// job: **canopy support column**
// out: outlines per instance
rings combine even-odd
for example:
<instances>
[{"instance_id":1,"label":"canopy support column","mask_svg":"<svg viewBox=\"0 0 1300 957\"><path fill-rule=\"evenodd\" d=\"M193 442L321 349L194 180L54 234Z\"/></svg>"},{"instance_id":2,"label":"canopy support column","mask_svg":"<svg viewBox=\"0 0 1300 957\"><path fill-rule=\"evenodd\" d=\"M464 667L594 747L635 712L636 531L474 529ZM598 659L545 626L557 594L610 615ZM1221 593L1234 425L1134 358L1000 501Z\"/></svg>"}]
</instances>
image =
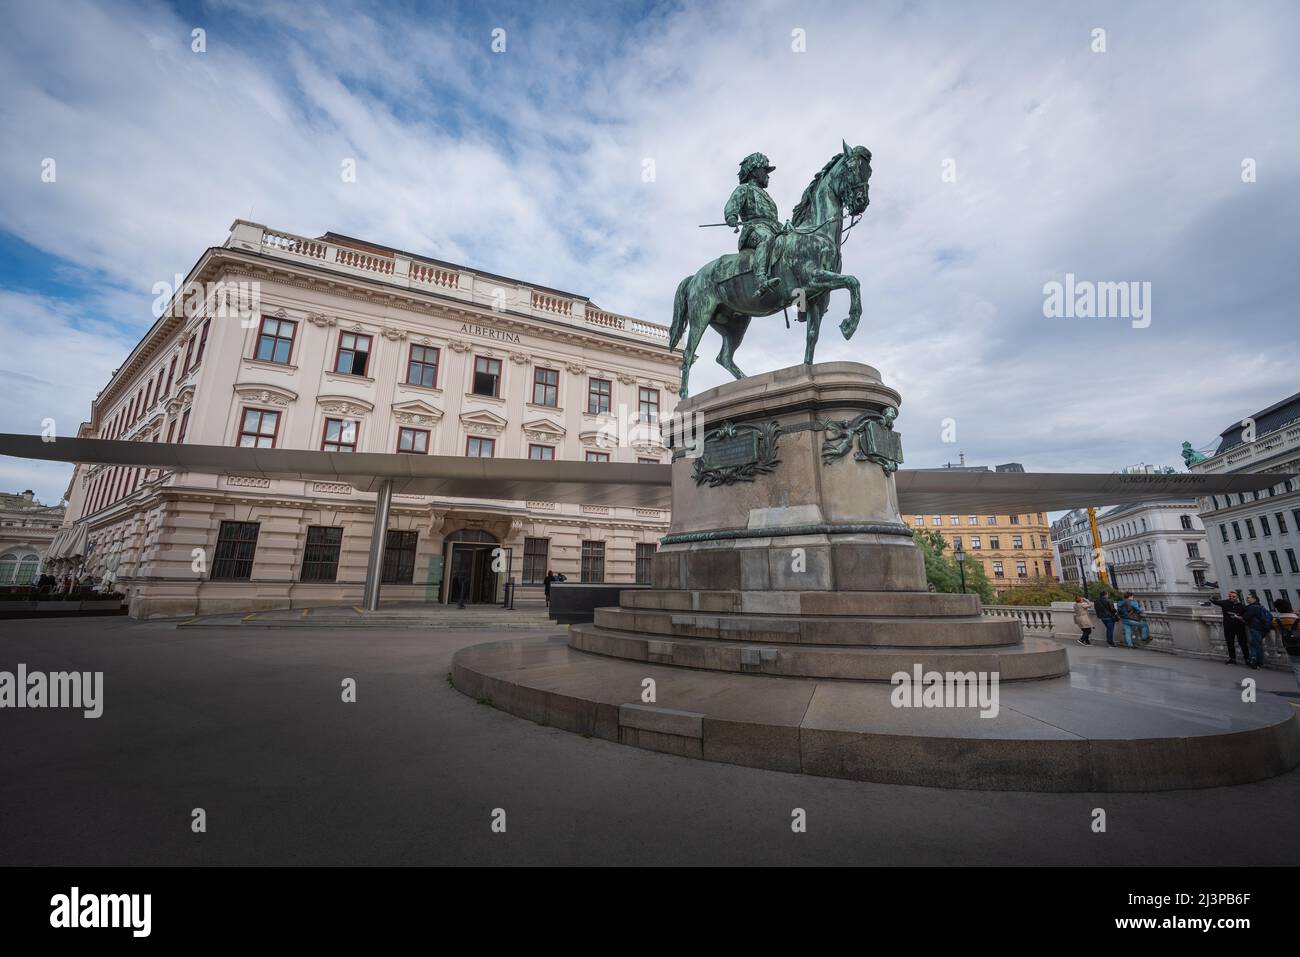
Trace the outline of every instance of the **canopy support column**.
<instances>
[{"instance_id":1,"label":"canopy support column","mask_svg":"<svg viewBox=\"0 0 1300 957\"><path fill-rule=\"evenodd\" d=\"M392 497L392 479L385 479L380 485L378 490L363 600L364 608L368 611L377 611L379 607L383 561Z\"/></svg>"}]
</instances>

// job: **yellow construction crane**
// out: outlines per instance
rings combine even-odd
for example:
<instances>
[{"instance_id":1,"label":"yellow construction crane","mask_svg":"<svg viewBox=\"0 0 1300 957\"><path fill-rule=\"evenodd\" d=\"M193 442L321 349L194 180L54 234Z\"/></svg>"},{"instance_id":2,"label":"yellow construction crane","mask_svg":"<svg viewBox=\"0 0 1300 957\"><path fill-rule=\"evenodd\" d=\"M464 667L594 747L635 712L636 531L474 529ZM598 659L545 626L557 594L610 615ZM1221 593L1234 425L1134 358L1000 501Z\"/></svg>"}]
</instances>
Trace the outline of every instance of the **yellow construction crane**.
<instances>
[{"instance_id":1,"label":"yellow construction crane","mask_svg":"<svg viewBox=\"0 0 1300 957\"><path fill-rule=\"evenodd\" d=\"M1088 506L1087 511L1092 535L1094 560L1099 580L1103 585L1109 585L1107 573L1104 562L1096 516L1094 507Z\"/></svg>"}]
</instances>

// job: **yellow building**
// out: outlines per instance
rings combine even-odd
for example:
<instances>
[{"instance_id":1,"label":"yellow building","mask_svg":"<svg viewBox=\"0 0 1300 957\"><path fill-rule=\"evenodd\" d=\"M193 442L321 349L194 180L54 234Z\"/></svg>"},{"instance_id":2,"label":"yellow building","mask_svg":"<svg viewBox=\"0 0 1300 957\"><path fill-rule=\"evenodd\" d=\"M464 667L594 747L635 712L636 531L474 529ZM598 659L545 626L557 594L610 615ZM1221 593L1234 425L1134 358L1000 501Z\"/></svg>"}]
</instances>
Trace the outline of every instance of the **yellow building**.
<instances>
[{"instance_id":1,"label":"yellow building","mask_svg":"<svg viewBox=\"0 0 1300 957\"><path fill-rule=\"evenodd\" d=\"M939 532L947 543L946 555L951 556L960 542L968 563L979 562L987 577L997 589L1029 584L1033 579L1055 575L1048 522L1043 512L1011 515L947 515L911 516L909 521L913 528Z\"/></svg>"}]
</instances>

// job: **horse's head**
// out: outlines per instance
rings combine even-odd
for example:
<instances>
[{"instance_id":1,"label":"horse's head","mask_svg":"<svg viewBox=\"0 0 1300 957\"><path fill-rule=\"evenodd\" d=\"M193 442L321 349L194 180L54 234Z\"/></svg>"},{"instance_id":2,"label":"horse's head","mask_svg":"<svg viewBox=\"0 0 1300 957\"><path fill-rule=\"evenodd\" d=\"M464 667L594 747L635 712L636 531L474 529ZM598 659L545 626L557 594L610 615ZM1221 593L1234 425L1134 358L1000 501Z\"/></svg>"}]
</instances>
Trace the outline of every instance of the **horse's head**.
<instances>
[{"instance_id":1,"label":"horse's head","mask_svg":"<svg viewBox=\"0 0 1300 957\"><path fill-rule=\"evenodd\" d=\"M864 146L849 147L846 141L842 141L842 150L834 169L832 183L836 193L852 215L859 216L863 214L869 204L869 180L871 176L871 152Z\"/></svg>"}]
</instances>

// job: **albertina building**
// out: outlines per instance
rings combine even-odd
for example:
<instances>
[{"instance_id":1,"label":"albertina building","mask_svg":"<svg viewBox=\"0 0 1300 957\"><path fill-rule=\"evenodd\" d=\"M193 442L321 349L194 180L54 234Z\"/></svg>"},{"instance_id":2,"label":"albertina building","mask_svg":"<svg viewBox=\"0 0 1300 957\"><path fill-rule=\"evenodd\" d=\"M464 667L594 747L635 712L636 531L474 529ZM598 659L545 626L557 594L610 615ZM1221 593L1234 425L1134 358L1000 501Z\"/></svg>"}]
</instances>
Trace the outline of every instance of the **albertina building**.
<instances>
[{"instance_id":1,"label":"albertina building","mask_svg":"<svg viewBox=\"0 0 1300 957\"><path fill-rule=\"evenodd\" d=\"M175 292L159 298L164 311L95 400L81 437L244 447L666 463L670 459L657 425L675 406L681 359L667 348L667 327L601 310L585 298L327 233L313 240L237 220L224 245L208 249ZM376 499L345 484L79 464L70 487L68 522L86 525L86 572L113 580L129 597L132 616L153 617L360 602ZM495 602L508 578L539 589L548 568L577 581L647 581L656 542L667 531L669 514L657 509L396 495L385 543L383 582L386 601Z\"/></svg>"}]
</instances>

